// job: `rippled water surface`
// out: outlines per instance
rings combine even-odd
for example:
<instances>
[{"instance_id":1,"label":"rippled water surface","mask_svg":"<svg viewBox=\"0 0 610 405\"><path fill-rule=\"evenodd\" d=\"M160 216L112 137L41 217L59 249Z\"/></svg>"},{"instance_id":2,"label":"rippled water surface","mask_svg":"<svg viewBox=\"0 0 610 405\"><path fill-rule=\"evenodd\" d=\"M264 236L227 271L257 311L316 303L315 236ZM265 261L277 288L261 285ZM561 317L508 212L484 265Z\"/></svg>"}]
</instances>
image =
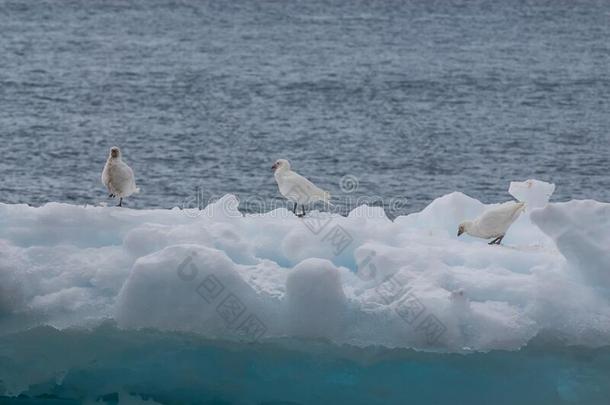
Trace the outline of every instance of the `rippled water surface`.
<instances>
[{"instance_id":1,"label":"rippled water surface","mask_svg":"<svg viewBox=\"0 0 610 405\"><path fill-rule=\"evenodd\" d=\"M339 207L346 208L339 181L346 173L358 178L358 188L350 196L364 195L408 199L399 209L405 212L423 208L432 198L457 189L487 202L508 199L508 181L533 177L557 183L556 201L582 197L610 201L609 148L610 110L610 2L606 1L347 1L95 1L0 1L0 202L39 204L49 201L96 204L107 199L99 177L109 146L118 145L134 169L143 192L126 203L135 208L178 206L201 190L204 199L230 192L269 203L279 196L269 166L279 157L291 159L294 168L332 192Z\"/></svg>"}]
</instances>

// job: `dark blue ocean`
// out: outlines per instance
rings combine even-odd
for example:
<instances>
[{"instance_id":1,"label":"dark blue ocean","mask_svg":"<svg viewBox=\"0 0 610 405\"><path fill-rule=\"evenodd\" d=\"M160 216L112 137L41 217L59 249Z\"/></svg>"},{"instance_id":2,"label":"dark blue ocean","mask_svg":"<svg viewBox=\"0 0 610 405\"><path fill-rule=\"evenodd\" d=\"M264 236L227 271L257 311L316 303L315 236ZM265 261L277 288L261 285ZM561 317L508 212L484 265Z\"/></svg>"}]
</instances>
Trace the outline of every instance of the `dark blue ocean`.
<instances>
[{"instance_id":1,"label":"dark blue ocean","mask_svg":"<svg viewBox=\"0 0 610 405\"><path fill-rule=\"evenodd\" d=\"M457 189L486 202L506 201L509 181L536 178L557 183L554 201L585 197L609 202L610 105L610 2L604 0L412 1L134 1L0 1L0 202L39 204L54 201L93 205L108 200L99 177L110 146L120 146L128 163L134 168L141 193L125 202L132 208L179 206L197 194L205 201L230 192L262 203L242 206L245 211L266 210L265 204L279 197L270 167L277 158L289 158L294 169L330 191L338 208L348 210L339 180L347 174L359 180L350 197L369 196L378 200L401 199L393 215L419 210L436 197Z\"/></svg>"}]
</instances>

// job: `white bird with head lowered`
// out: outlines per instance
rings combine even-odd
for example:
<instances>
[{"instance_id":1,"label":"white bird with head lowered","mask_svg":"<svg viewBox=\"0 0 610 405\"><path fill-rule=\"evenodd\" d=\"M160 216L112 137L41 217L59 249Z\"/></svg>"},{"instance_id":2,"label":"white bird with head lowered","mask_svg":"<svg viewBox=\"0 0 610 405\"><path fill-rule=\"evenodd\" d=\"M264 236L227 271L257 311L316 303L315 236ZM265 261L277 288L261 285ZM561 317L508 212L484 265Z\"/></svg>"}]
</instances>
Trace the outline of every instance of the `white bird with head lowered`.
<instances>
[{"instance_id":1,"label":"white bird with head lowered","mask_svg":"<svg viewBox=\"0 0 610 405\"><path fill-rule=\"evenodd\" d=\"M491 208L487 210L474 220L462 222L459 226L457 237L465 233L472 236L485 239L494 239L488 244L500 244L510 226L515 222L525 207L525 203L510 201Z\"/></svg>"}]
</instances>

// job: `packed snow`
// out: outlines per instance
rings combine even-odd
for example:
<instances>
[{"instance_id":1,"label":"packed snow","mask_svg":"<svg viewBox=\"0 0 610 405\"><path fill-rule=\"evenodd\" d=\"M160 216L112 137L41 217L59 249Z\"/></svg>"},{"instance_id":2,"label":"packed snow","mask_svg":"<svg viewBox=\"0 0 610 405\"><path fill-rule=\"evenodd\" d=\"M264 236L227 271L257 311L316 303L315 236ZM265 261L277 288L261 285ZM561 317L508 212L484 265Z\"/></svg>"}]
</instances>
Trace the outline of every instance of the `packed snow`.
<instances>
[{"instance_id":1,"label":"packed snow","mask_svg":"<svg viewBox=\"0 0 610 405\"><path fill-rule=\"evenodd\" d=\"M566 345L602 346L610 343L610 204L591 201L547 203L554 186L540 182L512 183L510 192L528 205L526 210L510 228L501 246L489 246L485 240L456 235L459 224L492 207L457 191L438 198L422 211L390 221L379 207L359 206L346 217L326 212L313 211L299 219L284 207L266 213L242 215L237 198L230 194L202 210L143 210L50 203L40 207L0 204L0 335L44 324L58 328L93 327L109 320L124 329L152 328L167 331L184 331L227 340L261 340L288 337L326 339L334 343L362 346L376 345L448 352L483 351L520 348L538 335Z\"/></svg>"}]
</instances>

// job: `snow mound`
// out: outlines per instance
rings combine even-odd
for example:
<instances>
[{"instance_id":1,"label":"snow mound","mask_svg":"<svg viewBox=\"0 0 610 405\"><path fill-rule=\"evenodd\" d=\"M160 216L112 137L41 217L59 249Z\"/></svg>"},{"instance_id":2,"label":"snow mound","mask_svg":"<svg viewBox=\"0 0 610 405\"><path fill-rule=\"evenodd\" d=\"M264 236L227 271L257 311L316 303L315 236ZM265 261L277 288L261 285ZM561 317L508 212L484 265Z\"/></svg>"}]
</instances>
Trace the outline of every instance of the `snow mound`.
<instances>
[{"instance_id":1,"label":"snow mound","mask_svg":"<svg viewBox=\"0 0 610 405\"><path fill-rule=\"evenodd\" d=\"M589 200L587 201L574 201L549 205L545 208L532 213L532 220L539 228L555 241L557 247L561 253L568 261L568 266L574 273L579 274L591 285L597 285L604 288L610 288L610 204L602 204Z\"/></svg>"},{"instance_id":2,"label":"snow mound","mask_svg":"<svg viewBox=\"0 0 610 405\"><path fill-rule=\"evenodd\" d=\"M59 328L94 326L110 318L124 329L152 328L167 331L191 332L214 338L252 341L286 337L311 338L362 346L375 345L453 352L486 351L494 349L518 350L537 335L568 345L602 346L610 344L610 250L610 204L588 201L547 203L551 185L535 182L523 192L514 182L510 190L532 206L510 229L502 246L488 246L486 241L456 234L459 222L476 217L489 206L458 192L438 198L422 211L390 221L378 208L360 206L346 217L314 211L301 220L283 207L264 214L241 215L236 196L227 195L204 210L141 210L49 204L38 208L0 204L0 335L43 324Z\"/></svg>"},{"instance_id":3,"label":"snow mound","mask_svg":"<svg viewBox=\"0 0 610 405\"><path fill-rule=\"evenodd\" d=\"M339 334L345 327L345 313L346 299L342 287L339 273L331 261L313 258L302 261L289 273L286 284L286 292L289 328L291 335L302 337L332 337Z\"/></svg>"}]
</instances>

